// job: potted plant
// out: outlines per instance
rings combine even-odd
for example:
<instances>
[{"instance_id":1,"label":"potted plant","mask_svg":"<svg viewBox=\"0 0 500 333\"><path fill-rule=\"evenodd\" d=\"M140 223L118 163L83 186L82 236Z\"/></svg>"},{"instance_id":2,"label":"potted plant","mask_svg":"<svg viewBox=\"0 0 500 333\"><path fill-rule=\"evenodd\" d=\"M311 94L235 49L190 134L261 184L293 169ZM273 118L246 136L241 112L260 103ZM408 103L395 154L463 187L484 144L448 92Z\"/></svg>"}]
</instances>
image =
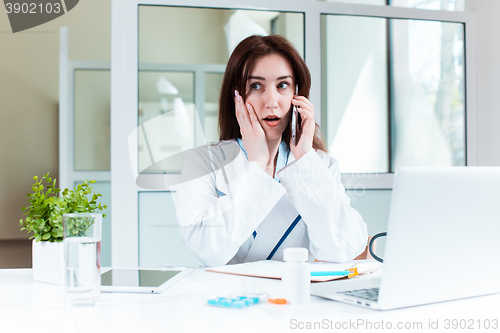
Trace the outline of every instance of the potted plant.
<instances>
[{"instance_id":1,"label":"potted plant","mask_svg":"<svg viewBox=\"0 0 500 333\"><path fill-rule=\"evenodd\" d=\"M37 281L58 284L64 283L64 262L63 231L63 214L72 213L97 213L107 208L96 201L102 195L98 193L93 193L90 184L96 183L95 179L78 185L72 190L65 189L61 192L56 186L56 179L52 179L47 172L39 181L37 175L33 178L35 182L32 187L33 193L28 193L30 206L21 208L28 217L20 220L21 230L26 230L33 233L29 239L33 239L33 255L32 259L33 271L33 278Z\"/></svg>"}]
</instances>

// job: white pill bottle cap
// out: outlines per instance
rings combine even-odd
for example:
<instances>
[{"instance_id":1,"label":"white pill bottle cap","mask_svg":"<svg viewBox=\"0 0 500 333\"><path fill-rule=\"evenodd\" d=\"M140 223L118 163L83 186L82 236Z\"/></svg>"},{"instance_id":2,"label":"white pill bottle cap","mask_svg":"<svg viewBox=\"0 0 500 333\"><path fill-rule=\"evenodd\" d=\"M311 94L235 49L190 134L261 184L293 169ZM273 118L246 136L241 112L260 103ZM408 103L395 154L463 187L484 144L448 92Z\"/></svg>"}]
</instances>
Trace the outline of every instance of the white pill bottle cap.
<instances>
[{"instance_id":1,"label":"white pill bottle cap","mask_svg":"<svg viewBox=\"0 0 500 333\"><path fill-rule=\"evenodd\" d=\"M308 262L309 258L309 250L305 248L293 247L289 248L284 249L283 256L284 261L289 262Z\"/></svg>"}]
</instances>

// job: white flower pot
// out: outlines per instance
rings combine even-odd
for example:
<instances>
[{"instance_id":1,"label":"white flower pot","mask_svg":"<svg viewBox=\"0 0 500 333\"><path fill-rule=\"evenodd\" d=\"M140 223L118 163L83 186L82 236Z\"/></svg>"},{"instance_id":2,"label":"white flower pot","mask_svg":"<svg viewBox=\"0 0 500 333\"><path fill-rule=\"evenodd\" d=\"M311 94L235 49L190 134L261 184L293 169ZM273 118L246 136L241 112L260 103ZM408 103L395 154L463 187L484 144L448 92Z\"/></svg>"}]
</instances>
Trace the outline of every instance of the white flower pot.
<instances>
[{"instance_id":1,"label":"white flower pot","mask_svg":"<svg viewBox=\"0 0 500 333\"><path fill-rule=\"evenodd\" d=\"M32 248L32 258L33 278L35 281L55 284L64 284L64 246L63 242L58 243L54 242L37 242L33 239Z\"/></svg>"}]
</instances>

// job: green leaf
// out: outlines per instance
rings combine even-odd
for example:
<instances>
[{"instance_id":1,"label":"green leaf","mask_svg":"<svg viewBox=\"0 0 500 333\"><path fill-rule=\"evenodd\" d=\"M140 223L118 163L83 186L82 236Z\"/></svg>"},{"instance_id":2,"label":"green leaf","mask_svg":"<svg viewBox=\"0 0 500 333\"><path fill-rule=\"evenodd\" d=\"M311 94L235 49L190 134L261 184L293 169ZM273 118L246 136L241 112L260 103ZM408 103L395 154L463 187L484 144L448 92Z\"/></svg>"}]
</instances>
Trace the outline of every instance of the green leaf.
<instances>
[{"instance_id":1,"label":"green leaf","mask_svg":"<svg viewBox=\"0 0 500 333\"><path fill-rule=\"evenodd\" d=\"M63 214L70 213L78 213L95 212L98 210L106 209L106 205L102 206L103 205L96 200L103 195L99 193L93 193L91 184L97 182L94 180L86 180L83 184L79 184L71 190L65 188L61 194L61 189L56 188L56 180L50 177L48 172L40 180L35 175L35 182L31 188L33 192L27 194L30 205L27 207L22 207L22 211L25 211L26 218L18 221L21 229L33 234L30 239L35 238L36 241L58 242L62 241L63 235ZM85 231L95 222L89 219L85 219L77 223L70 224L68 229L71 234L78 235L85 235Z\"/></svg>"}]
</instances>

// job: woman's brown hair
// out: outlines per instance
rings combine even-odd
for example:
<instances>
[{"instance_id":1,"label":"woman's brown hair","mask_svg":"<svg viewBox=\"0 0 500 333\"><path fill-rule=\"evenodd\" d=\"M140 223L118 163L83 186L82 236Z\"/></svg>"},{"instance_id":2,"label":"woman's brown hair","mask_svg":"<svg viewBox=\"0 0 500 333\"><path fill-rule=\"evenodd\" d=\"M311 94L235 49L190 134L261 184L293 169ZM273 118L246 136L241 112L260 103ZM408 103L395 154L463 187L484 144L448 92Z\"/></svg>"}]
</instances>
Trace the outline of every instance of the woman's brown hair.
<instances>
[{"instance_id":1,"label":"woman's brown hair","mask_svg":"<svg viewBox=\"0 0 500 333\"><path fill-rule=\"evenodd\" d=\"M298 86L298 95L308 98L311 84L311 80L310 73L305 63L291 43L284 37L277 35L263 36L257 35L253 35L240 42L233 52L227 64L223 79L219 101L219 116L218 120L219 132L219 140L228 140L241 138L240 128L235 114L234 91L238 90L244 101L246 100L246 88L248 78L257 60L265 56L273 54L278 54L287 59L292 68L295 82ZM326 146L321 138L321 134L317 123L315 133L313 140L313 148L327 152ZM291 133L290 124L287 127L283 133L282 138L287 144L290 142Z\"/></svg>"}]
</instances>

